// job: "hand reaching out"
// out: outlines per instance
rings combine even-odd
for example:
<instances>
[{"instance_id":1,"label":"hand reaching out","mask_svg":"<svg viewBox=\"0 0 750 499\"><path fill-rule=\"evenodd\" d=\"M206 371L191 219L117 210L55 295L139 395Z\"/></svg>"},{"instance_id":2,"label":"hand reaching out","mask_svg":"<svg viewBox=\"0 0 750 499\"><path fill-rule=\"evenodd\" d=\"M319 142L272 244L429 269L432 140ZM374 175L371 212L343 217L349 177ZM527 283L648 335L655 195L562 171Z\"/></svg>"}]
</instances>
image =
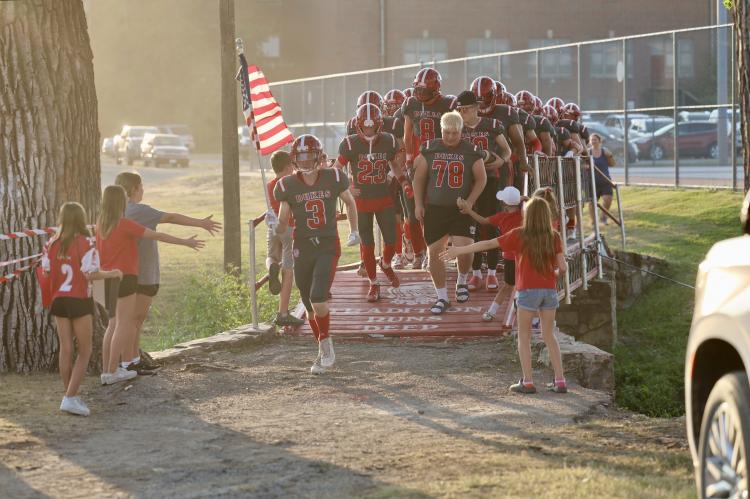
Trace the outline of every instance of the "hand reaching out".
<instances>
[{"instance_id":1,"label":"hand reaching out","mask_svg":"<svg viewBox=\"0 0 750 499\"><path fill-rule=\"evenodd\" d=\"M212 220L213 215L211 215L201 220L201 227L208 232L211 236L215 236L215 232L219 232L222 228L222 223Z\"/></svg>"}]
</instances>

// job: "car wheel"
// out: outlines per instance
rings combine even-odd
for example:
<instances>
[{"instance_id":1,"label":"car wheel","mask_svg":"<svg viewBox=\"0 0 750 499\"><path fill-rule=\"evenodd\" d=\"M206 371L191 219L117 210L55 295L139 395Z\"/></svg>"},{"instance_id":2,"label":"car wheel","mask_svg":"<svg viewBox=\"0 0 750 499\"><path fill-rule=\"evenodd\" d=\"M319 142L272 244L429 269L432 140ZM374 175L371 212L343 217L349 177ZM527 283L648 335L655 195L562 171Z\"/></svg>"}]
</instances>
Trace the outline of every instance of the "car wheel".
<instances>
[{"instance_id":1,"label":"car wheel","mask_svg":"<svg viewBox=\"0 0 750 499\"><path fill-rule=\"evenodd\" d=\"M662 146L658 145L653 145L650 151L650 156L652 160L657 161L662 160L664 157L664 150Z\"/></svg>"},{"instance_id":2,"label":"car wheel","mask_svg":"<svg viewBox=\"0 0 750 499\"><path fill-rule=\"evenodd\" d=\"M719 154L718 153L718 147L717 143L714 143L709 146L707 150L707 154L708 158L713 159L717 159Z\"/></svg>"},{"instance_id":3,"label":"car wheel","mask_svg":"<svg viewBox=\"0 0 750 499\"><path fill-rule=\"evenodd\" d=\"M747 497L750 472L750 460L747 455L750 448L750 388L747 375L743 372L735 372L724 375L714 386L708 399L701 424L699 446L698 497Z\"/></svg>"}]
</instances>

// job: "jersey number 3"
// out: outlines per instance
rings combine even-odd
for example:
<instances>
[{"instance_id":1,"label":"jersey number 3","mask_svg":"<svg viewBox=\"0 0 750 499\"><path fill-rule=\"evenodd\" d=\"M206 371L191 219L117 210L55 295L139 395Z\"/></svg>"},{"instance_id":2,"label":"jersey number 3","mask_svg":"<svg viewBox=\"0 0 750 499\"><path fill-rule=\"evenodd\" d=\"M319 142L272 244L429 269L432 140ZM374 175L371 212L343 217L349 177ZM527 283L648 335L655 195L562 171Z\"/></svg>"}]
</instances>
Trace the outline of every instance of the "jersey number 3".
<instances>
[{"instance_id":1,"label":"jersey number 3","mask_svg":"<svg viewBox=\"0 0 750 499\"><path fill-rule=\"evenodd\" d=\"M464 163L457 161L448 162L441 160L433 160L432 169L437 171L437 176L435 180L435 186L439 188L444 184L446 175L448 178L447 184L451 188L461 188L463 184Z\"/></svg>"},{"instance_id":2,"label":"jersey number 3","mask_svg":"<svg viewBox=\"0 0 750 499\"><path fill-rule=\"evenodd\" d=\"M315 199L306 201L305 208L308 216L306 221L308 228L313 230L323 227L326 223L325 205L322 199Z\"/></svg>"}]
</instances>

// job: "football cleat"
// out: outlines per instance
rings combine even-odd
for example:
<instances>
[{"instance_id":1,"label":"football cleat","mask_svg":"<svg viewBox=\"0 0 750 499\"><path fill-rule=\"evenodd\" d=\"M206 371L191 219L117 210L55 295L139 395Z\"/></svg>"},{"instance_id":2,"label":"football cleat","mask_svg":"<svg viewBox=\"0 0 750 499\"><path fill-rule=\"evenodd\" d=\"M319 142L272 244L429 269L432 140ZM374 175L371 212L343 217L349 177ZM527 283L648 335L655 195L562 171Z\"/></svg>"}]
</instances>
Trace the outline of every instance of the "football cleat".
<instances>
[{"instance_id":1,"label":"football cleat","mask_svg":"<svg viewBox=\"0 0 750 499\"><path fill-rule=\"evenodd\" d=\"M370 302L377 302L380 298L380 285L376 283L374 284L370 284L370 285L367 296L367 301Z\"/></svg>"}]
</instances>

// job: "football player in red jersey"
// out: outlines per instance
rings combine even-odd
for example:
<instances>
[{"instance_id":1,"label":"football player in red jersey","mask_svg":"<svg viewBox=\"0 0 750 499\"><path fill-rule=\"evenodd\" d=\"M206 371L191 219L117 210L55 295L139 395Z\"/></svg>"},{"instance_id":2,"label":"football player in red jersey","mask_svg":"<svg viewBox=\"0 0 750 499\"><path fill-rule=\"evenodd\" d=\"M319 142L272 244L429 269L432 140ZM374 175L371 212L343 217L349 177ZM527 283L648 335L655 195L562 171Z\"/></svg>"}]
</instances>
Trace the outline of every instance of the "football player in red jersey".
<instances>
[{"instance_id":1,"label":"football player in red jersey","mask_svg":"<svg viewBox=\"0 0 750 499\"><path fill-rule=\"evenodd\" d=\"M463 120L458 112L452 111L441 116L442 138L429 141L423 145L420 154L415 161L414 191L416 216L424 223L426 240L429 245L429 268L438 299L430 310L434 314L443 314L450 306L447 293L445 267L438 257L450 240L454 246L464 246L473 243L472 233L473 223L469 215L459 210L458 205L460 199L465 199L469 207L475 204L486 183L484 160L492 160L493 154L488 150L480 150L461 138ZM468 280L472 257L466 254L458 262L458 276L455 295L457 302L464 303L469 299Z\"/></svg>"},{"instance_id":2,"label":"football player in red jersey","mask_svg":"<svg viewBox=\"0 0 750 499\"><path fill-rule=\"evenodd\" d=\"M524 139L526 150L526 154L533 154L542 151L542 144L536 133L537 124L532 112L527 111L525 107L520 105L517 99L513 94L508 93L505 96L505 103L516 109L518 113L520 122L524 132ZM533 97L532 100L532 106L533 104Z\"/></svg>"},{"instance_id":3,"label":"football player in red jersey","mask_svg":"<svg viewBox=\"0 0 750 499\"><path fill-rule=\"evenodd\" d=\"M479 110L480 116L496 119L502 123L506 132L506 136L514 153L514 157L519 163L522 171L528 171L528 166L525 151L524 135L523 128L520 122L517 111L513 108L501 102L505 95L499 91L504 91L504 85L487 76L481 76L472 81L471 90L476 96L479 103ZM511 161L508 168L500 171L500 187L514 184L514 169Z\"/></svg>"},{"instance_id":4,"label":"football player in red jersey","mask_svg":"<svg viewBox=\"0 0 750 499\"><path fill-rule=\"evenodd\" d=\"M541 100L526 90L522 90L517 93L515 97L519 107L529 114L533 116L536 124L535 133L540 143L541 148L541 152L548 156L553 155L552 124L541 115ZM537 105L539 106L537 113Z\"/></svg>"},{"instance_id":5,"label":"football player in red jersey","mask_svg":"<svg viewBox=\"0 0 750 499\"><path fill-rule=\"evenodd\" d=\"M355 114L347 123L347 129L346 131L347 135L353 135L357 133L356 126L356 119L357 121L356 111L362 106L369 103L374 105L382 110L384 109L384 101L380 94L375 91L369 90L364 92L358 97L355 109Z\"/></svg>"},{"instance_id":6,"label":"football player in red jersey","mask_svg":"<svg viewBox=\"0 0 750 499\"><path fill-rule=\"evenodd\" d=\"M396 162L403 172L405 164L405 149L403 145L403 119L400 115L400 110L406 97L401 90L393 89L386 93L383 98L384 104L384 131L390 133L395 136L399 145L399 151L396 157ZM396 177L392 175L391 188L394 197L396 216L396 238L395 247L396 253L392 265L394 269L403 269L406 262L413 259L413 251L408 258L404 250L404 240L409 232L404 230L404 214L406 210L406 202L401 185ZM412 244L408 240L407 245ZM389 128L389 119L391 124Z\"/></svg>"},{"instance_id":7,"label":"football player in red jersey","mask_svg":"<svg viewBox=\"0 0 750 499\"><path fill-rule=\"evenodd\" d=\"M561 114L561 126L568 128L571 133L571 138L579 143L583 149L582 155L587 155L587 146L589 142L590 136L589 130L580 120L582 114L579 106L575 103L570 102L566 104L562 109ZM574 134L573 129L578 131Z\"/></svg>"},{"instance_id":8,"label":"football player in red jersey","mask_svg":"<svg viewBox=\"0 0 750 499\"><path fill-rule=\"evenodd\" d=\"M475 94L470 91L463 91L456 99L457 110L461 115L463 119L462 139L467 141L481 150L490 150L493 154L492 160L485 162L487 178L486 184L476 203L476 210L484 216L489 216L495 214L497 204L496 195L498 188L498 180L497 171L510 159L511 151L504 135L504 129L502 123L492 118L481 118L478 113L478 105ZM500 254L497 250L487 251L487 261L488 273L485 287L489 290L495 290L499 287L495 272ZM481 268L483 252L474 253L472 266L473 274L467 283L469 291L474 291L483 287ZM482 226L475 223L474 230L474 241L499 237L494 226Z\"/></svg>"},{"instance_id":9,"label":"football player in red jersey","mask_svg":"<svg viewBox=\"0 0 750 499\"><path fill-rule=\"evenodd\" d=\"M350 191L348 177L338 168L325 168L325 158L321 142L313 135L306 134L295 138L290 153L297 173L281 178L274 189L274 198L281 203L276 231L281 234L286 230L291 215L295 221L294 238L295 278L310 326L319 344L318 356L311 368L312 374L321 374L334 365L335 354L329 332L330 326L329 295L340 252L340 247L336 217L337 199L341 198L347 207L350 234L346 246L353 246L359 243L357 210L355 201Z\"/></svg>"},{"instance_id":10,"label":"football player in red jersey","mask_svg":"<svg viewBox=\"0 0 750 499\"><path fill-rule=\"evenodd\" d=\"M352 180L352 187L357 207L361 239L360 248L361 255L370 283L367 298L371 303L380 299L380 286L377 281L373 222L376 217L385 243L380 266L394 288L399 286L399 280L390 265L395 253L396 221L393 198L390 191L388 175L389 171L404 184L406 191L412 190L395 160L400 148L396 139L391 133L382 132L383 121L380 109L372 104L366 104L357 109L357 133L344 138L339 147L339 156L334 166L341 169L348 165Z\"/></svg>"},{"instance_id":11,"label":"football player in red jersey","mask_svg":"<svg viewBox=\"0 0 750 499\"><path fill-rule=\"evenodd\" d=\"M59 370L65 389L65 394L59 410L88 417L90 411L78 395L80 384L86 372L92 349L92 319L94 308L90 282L94 280L109 278L122 278L121 270L100 271L99 256L86 224L86 212L80 204L73 202L66 202L60 209L58 219L59 228L45 246L41 264L46 275L51 301L50 314L54 317L60 347L59 352ZM74 363L72 363L74 337L77 343L78 354Z\"/></svg>"},{"instance_id":12,"label":"football player in red jersey","mask_svg":"<svg viewBox=\"0 0 750 499\"><path fill-rule=\"evenodd\" d=\"M440 117L451 109L452 99L440 94L441 78L439 72L432 68L423 68L416 75L413 84L413 96L407 98L402 105L402 113L404 120L404 141L406 152L406 164L408 172L413 172L413 162L422 144L429 140L441 137ZM426 246L422 229L414 216L414 200L409 197L407 209L409 216L408 230L415 254L414 268L422 268L426 258Z\"/></svg>"}]
</instances>

